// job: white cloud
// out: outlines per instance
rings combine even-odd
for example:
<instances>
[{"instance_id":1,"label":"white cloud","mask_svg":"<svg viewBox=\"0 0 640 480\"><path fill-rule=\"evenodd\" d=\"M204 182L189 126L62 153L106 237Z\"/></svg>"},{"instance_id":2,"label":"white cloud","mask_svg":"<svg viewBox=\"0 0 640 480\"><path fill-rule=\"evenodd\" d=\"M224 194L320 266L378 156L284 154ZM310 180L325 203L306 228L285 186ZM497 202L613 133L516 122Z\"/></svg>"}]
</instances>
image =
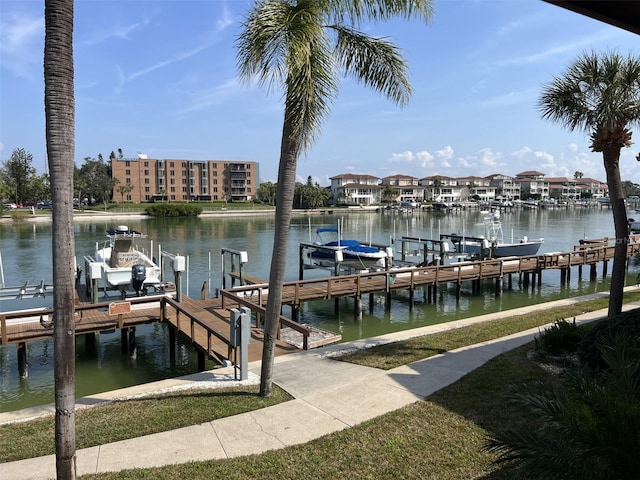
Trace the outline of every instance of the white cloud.
<instances>
[{"instance_id":1,"label":"white cloud","mask_svg":"<svg viewBox=\"0 0 640 480\"><path fill-rule=\"evenodd\" d=\"M442 149L438 150L437 150L435 155L437 159L444 160L448 160L452 158L453 158L454 152L452 147L451 146L447 146Z\"/></svg>"},{"instance_id":2,"label":"white cloud","mask_svg":"<svg viewBox=\"0 0 640 480\"><path fill-rule=\"evenodd\" d=\"M524 146L526 147L521 148L521 149L511 153L511 156L515 157L520 159L523 158L532 152L531 148Z\"/></svg>"},{"instance_id":3,"label":"white cloud","mask_svg":"<svg viewBox=\"0 0 640 480\"><path fill-rule=\"evenodd\" d=\"M8 70L18 77L25 78L31 78L37 75L41 76L44 41L44 16L28 16L16 13L12 15L0 17L0 65Z\"/></svg>"},{"instance_id":4,"label":"white cloud","mask_svg":"<svg viewBox=\"0 0 640 480\"><path fill-rule=\"evenodd\" d=\"M479 151L477 155L477 158L480 169L484 174L488 174L493 173L498 169L499 164L498 162L502 155L500 152L494 152L491 148L486 148Z\"/></svg>"}]
</instances>

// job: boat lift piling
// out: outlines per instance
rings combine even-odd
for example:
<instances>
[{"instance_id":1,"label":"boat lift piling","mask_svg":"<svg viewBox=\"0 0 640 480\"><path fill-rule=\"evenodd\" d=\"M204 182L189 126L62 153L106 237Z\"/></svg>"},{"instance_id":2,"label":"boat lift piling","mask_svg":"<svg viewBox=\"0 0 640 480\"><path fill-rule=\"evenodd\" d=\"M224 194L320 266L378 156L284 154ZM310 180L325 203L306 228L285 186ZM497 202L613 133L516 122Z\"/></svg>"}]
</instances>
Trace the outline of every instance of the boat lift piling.
<instances>
[{"instance_id":1,"label":"boat lift piling","mask_svg":"<svg viewBox=\"0 0 640 480\"><path fill-rule=\"evenodd\" d=\"M221 248L221 262L222 284L222 289L226 289L226 257L230 256L230 267L231 287L235 287L235 279L238 278L240 285L244 285L244 267L248 262L248 255L246 251L242 251L226 248ZM237 276L236 273L236 262L237 264Z\"/></svg>"}]
</instances>

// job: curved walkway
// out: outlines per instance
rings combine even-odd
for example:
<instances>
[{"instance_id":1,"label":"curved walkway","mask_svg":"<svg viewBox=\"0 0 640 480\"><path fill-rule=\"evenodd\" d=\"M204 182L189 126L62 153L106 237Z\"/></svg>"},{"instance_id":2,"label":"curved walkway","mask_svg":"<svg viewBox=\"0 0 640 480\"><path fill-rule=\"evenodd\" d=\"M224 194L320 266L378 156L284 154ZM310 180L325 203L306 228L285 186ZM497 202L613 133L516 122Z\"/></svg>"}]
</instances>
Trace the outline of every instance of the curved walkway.
<instances>
[{"instance_id":1,"label":"curved walkway","mask_svg":"<svg viewBox=\"0 0 640 480\"><path fill-rule=\"evenodd\" d=\"M291 401L266 408L193 426L84 449L77 450L77 474L82 475L136 468L156 467L193 461L222 459L259 453L305 442L352 426L423 399L434 392L451 384L497 355L530 342L540 329L536 328L502 338L458 349L387 371L331 360L332 356L348 351L456 328L480 322L573 303L605 294L597 294L592 296L563 300L386 335L289 355L277 358L274 370L274 382L295 398ZM223 377L222 386L227 386L233 374L217 371L191 376L80 399L79 406L84 406L115 398L120 398L199 384ZM55 455L41 457L0 464L1 480L55 479ZM607 315L605 309L575 317L577 323L589 322ZM16 419L21 415L32 416L37 413L33 408L29 410L0 415L0 423ZM257 382L260 364L251 364L248 383ZM637 308L638 304L627 304L624 309Z\"/></svg>"}]
</instances>

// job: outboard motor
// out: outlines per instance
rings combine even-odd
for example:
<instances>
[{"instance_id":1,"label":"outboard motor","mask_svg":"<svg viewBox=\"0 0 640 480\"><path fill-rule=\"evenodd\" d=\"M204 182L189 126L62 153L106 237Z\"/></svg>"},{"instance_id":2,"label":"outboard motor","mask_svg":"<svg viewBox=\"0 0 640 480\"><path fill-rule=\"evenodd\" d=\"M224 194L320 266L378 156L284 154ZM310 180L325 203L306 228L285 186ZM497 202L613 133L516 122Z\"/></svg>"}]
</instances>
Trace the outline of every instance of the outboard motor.
<instances>
[{"instance_id":1,"label":"outboard motor","mask_svg":"<svg viewBox=\"0 0 640 480\"><path fill-rule=\"evenodd\" d=\"M142 264L136 264L132 266L132 276L131 283L133 290L135 290L137 296L140 296L140 291L143 290L143 285L146 278L146 267Z\"/></svg>"}]
</instances>

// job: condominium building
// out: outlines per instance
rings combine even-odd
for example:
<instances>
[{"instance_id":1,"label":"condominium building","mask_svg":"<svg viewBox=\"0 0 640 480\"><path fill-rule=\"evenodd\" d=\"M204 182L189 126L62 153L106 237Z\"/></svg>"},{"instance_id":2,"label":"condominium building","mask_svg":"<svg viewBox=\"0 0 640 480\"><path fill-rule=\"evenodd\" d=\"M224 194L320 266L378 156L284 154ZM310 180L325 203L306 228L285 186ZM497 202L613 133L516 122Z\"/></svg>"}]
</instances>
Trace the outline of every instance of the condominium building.
<instances>
[{"instance_id":1,"label":"condominium building","mask_svg":"<svg viewBox=\"0 0 640 480\"><path fill-rule=\"evenodd\" d=\"M522 198L532 198L540 200L549 200L549 183L545 179L545 174L537 171L525 171L520 173L516 174L515 179L520 185Z\"/></svg>"},{"instance_id":2,"label":"condominium building","mask_svg":"<svg viewBox=\"0 0 640 480\"><path fill-rule=\"evenodd\" d=\"M381 194L382 188L379 184L380 179L374 176L365 174L342 174L330 178L331 182L331 189L334 203L343 203L369 205L381 202Z\"/></svg>"},{"instance_id":3,"label":"condominium building","mask_svg":"<svg viewBox=\"0 0 640 480\"><path fill-rule=\"evenodd\" d=\"M389 187L394 194L392 198L388 198L385 200L392 200L400 202L422 200L424 196L424 188L420 184L420 180L414 176L397 174L381 178L381 185L384 187ZM385 190L383 190L382 195L384 198L385 194Z\"/></svg>"},{"instance_id":4,"label":"condominium building","mask_svg":"<svg viewBox=\"0 0 640 480\"><path fill-rule=\"evenodd\" d=\"M118 201L130 201L136 203L158 200L181 201L249 201L254 199L259 183L259 166L258 162L207 160L198 161L181 159L151 159L140 153L137 158L111 158L111 176L118 181L113 190L113 198Z\"/></svg>"}]
</instances>

